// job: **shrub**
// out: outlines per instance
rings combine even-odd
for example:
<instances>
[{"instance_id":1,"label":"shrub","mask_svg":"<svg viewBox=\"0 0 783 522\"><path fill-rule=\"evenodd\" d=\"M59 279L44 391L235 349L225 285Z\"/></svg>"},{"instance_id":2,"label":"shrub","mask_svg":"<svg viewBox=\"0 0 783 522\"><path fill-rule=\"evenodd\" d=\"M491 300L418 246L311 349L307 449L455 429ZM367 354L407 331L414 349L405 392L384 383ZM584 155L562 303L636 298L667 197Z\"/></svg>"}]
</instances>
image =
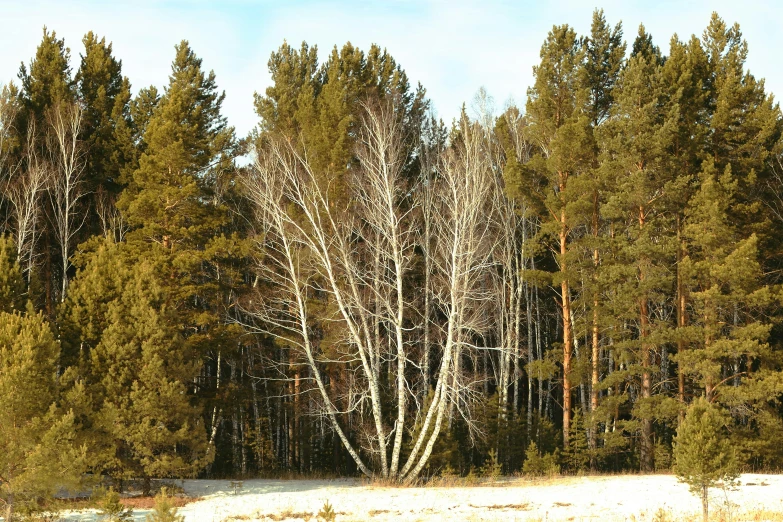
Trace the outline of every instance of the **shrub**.
<instances>
[{"instance_id":1,"label":"shrub","mask_svg":"<svg viewBox=\"0 0 783 522\"><path fill-rule=\"evenodd\" d=\"M120 494L112 488L107 489L103 488L98 488L95 492L94 496L99 499L98 507L99 507L98 519L104 522L127 522L133 519L133 513L131 508L126 508L120 501Z\"/></svg>"},{"instance_id":2,"label":"shrub","mask_svg":"<svg viewBox=\"0 0 783 522\"><path fill-rule=\"evenodd\" d=\"M538 476L555 475L561 471L557 462L557 454L550 454L540 455L537 446L535 442L531 442L525 454L526 458L523 464L523 473L527 475Z\"/></svg>"},{"instance_id":3,"label":"shrub","mask_svg":"<svg viewBox=\"0 0 783 522\"><path fill-rule=\"evenodd\" d=\"M336 513L328 500L327 499L319 512L318 511L317 517L325 522L334 522L336 518Z\"/></svg>"},{"instance_id":4,"label":"shrub","mask_svg":"<svg viewBox=\"0 0 783 522\"><path fill-rule=\"evenodd\" d=\"M162 488L160 492L155 498L155 504L153 510L146 518L146 522L184 522L184 517L177 514L177 510L172 501L172 497L169 496L167 488Z\"/></svg>"}]
</instances>

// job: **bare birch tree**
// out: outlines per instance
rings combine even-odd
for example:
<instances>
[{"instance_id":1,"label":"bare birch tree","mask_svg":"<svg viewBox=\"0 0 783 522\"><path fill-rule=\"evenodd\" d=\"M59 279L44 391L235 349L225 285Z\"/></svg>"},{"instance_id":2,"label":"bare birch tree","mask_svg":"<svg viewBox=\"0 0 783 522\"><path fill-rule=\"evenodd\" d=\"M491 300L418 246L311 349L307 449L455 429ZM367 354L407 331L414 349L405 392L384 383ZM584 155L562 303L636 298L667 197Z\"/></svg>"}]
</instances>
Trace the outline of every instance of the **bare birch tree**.
<instances>
[{"instance_id":1,"label":"bare birch tree","mask_svg":"<svg viewBox=\"0 0 783 522\"><path fill-rule=\"evenodd\" d=\"M79 137L81 130L83 111L79 104L58 104L49 110L47 115L48 131L48 149L52 168L49 186L49 192L52 209L52 225L55 238L60 251L62 277L60 299L64 301L68 282L68 272L72 245L86 218L86 214L78 215L79 201L85 194L83 186L83 176L86 164L83 147Z\"/></svg>"},{"instance_id":2,"label":"bare birch tree","mask_svg":"<svg viewBox=\"0 0 783 522\"><path fill-rule=\"evenodd\" d=\"M39 155L37 147L37 136L35 124L31 120L26 135L25 152L22 165L16 168L17 175L6 183L6 196L9 202L10 212L18 259L26 279L29 283L36 256L36 246L39 235L39 224L41 213L40 197L45 190L49 174L49 163Z\"/></svg>"},{"instance_id":3,"label":"bare birch tree","mask_svg":"<svg viewBox=\"0 0 783 522\"><path fill-rule=\"evenodd\" d=\"M346 212L335 211L322 178L314 172L305 152L288 141L268 141L265 149L258 151L255 171L244 179L247 192L257 212L259 254L259 277L270 290L252 309L256 321L253 327L301 354L329 422L362 473L403 481L413 481L425 466L442 427L446 407L466 390L466 381L455 368L459 350L471 350L491 325L480 309L492 300L485 280L492 265L491 253L495 230L485 213L492 208L495 185L486 158L482 153L480 132L465 122L461 140L441 158L437 179L426 185L403 177L403 167L408 159L400 116L393 103L366 106L359 126L356 174L350 179L351 203ZM411 268L420 222L414 206L423 202L433 205L431 262L437 290L432 299L445 319L432 397L418 418L408 414L416 369L410 367L421 329L407 327L420 317L407 276ZM326 296L334 311L326 320L339 326L340 338L325 346L317 336L314 298ZM342 389L330 380L324 367L339 365L345 382ZM347 434L348 418L354 418L350 425L363 427L357 443ZM414 196L420 190L433 190L430 199ZM411 448L403 449L406 431L411 439ZM395 397L390 406L383 397Z\"/></svg>"}]
</instances>

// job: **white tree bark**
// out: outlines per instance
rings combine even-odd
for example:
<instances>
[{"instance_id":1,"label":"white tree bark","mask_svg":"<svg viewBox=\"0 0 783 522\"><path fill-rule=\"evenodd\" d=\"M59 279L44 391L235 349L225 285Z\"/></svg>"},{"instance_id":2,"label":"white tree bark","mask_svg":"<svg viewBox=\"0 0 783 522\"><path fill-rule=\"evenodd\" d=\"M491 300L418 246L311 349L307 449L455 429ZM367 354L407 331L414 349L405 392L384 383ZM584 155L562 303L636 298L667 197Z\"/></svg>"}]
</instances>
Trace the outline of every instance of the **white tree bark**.
<instances>
[{"instance_id":1,"label":"white tree bark","mask_svg":"<svg viewBox=\"0 0 783 522\"><path fill-rule=\"evenodd\" d=\"M40 216L40 197L44 191L49 178L50 165L38 154L36 144L37 137L34 123L30 123L26 136L25 154L23 165L16 169L17 175L6 183L5 193L8 200L12 216L12 229L14 233L18 260L28 283L35 261L36 246Z\"/></svg>"},{"instance_id":2,"label":"white tree bark","mask_svg":"<svg viewBox=\"0 0 783 522\"><path fill-rule=\"evenodd\" d=\"M47 120L49 127L48 141L49 161L52 166L49 187L50 198L53 211L53 231L60 250L62 278L60 300L64 302L68 281L68 272L72 245L86 218L86 213L78 216L79 201L85 194L82 181L86 164L83 147L79 139L81 128L83 111L79 104L57 105L51 108L47 115Z\"/></svg>"},{"instance_id":3,"label":"white tree bark","mask_svg":"<svg viewBox=\"0 0 783 522\"><path fill-rule=\"evenodd\" d=\"M404 168L409 158L404 146L403 125L398 109L391 103L367 106L359 124L355 174L349 177L350 201L347 211L336 211L328 196L328 176L313 171L305 152L290 142L271 141L258 153L254 172L244 178L246 190L257 212L259 276L271 290L249 308L256 320L252 327L294 350L309 368L326 417L361 472L401 481L413 481L425 466L441 428L446 406L462 395L469 395L472 382L455 370L456 353L471 353L481 348L475 342L493 327L486 313L494 299L488 281L498 226L492 214L495 210L497 184L484 151L480 127L464 120L462 140L441 158L439 172L430 183L404 178ZM414 352L420 345L421 329L410 326L422 315L408 277L413 261L422 212L415 211L425 201L432 220L432 246L427 252L438 292L431 297L446 319L433 396L420 416L410 415L409 396L414 396ZM322 319L340 332L339 339L324 347L313 331ZM339 367L346 383L343 390L324 377L326 364ZM342 426L359 425L359 442L352 441ZM403 449L406 431L412 439L411 448ZM430 191L429 197L418 197L424 191ZM383 397L394 397L391 405Z\"/></svg>"}]
</instances>

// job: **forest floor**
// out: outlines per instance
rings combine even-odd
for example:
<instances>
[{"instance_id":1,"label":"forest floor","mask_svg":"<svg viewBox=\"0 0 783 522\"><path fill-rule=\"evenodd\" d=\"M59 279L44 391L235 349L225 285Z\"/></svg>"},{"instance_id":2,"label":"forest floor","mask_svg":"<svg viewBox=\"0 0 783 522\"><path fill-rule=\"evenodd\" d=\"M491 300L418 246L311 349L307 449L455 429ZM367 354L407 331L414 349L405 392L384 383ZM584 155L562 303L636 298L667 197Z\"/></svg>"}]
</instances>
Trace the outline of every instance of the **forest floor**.
<instances>
[{"instance_id":1,"label":"forest floor","mask_svg":"<svg viewBox=\"0 0 783 522\"><path fill-rule=\"evenodd\" d=\"M559 477L537 480L518 478L504 479L467 486L457 481L450 487L429 486L412 488L378 486L359 480L245 480L239 488L227 480L187 480L179 483L187 496L199 499L182 506L178 512L189 522L302 521L319 520L316 516L328 500L337 516L335 521L437 521L444 520L467 521L585 521L589 520L618 521L622 520L668 522L683 520L701 520L701 502L671 475L616 475L606 476ZM711 489L711 519L726 521L783 521L783 475L744 474L735 489ZM72 511L64 517L70 521L95 519L95 511ZM141 521L150 510L136 509L134 518Z\"/></svg>"}]
</instances>

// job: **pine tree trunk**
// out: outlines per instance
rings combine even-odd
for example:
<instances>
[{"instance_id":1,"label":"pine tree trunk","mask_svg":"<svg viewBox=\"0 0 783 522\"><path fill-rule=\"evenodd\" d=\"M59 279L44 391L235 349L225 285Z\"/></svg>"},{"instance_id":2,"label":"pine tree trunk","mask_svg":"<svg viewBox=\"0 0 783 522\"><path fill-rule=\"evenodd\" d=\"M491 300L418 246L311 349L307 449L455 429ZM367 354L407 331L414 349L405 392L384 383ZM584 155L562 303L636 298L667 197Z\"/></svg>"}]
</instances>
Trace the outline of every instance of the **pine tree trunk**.
<instances>
[{"instance_id":1,"label":"pine tree trunk","mask_svg":"<svg viewBox=\"0 0 783 522\"><path fill-rule=\"evenodd\" d=\"M652 387L650 368L650 349L648 341L650 327L648 301L646 292L639 299L640 325L640 356L642 369L641 388L641 399L650 399ZM642 427L641 448L641 456L640 461L642 471L651 471L653 467L652 436L652 421L645 415L641 422ZM645 266L645 260L641 259L639 267L639 284L644 286L646 277ZM640 231L645 227L645 216L644 207L639 207L639 225Z\"/></svg>"},{"instance_id":2,"label":"pine tree trunk","mask_svg":"<svg viewBox=\"0 0 783 522\"><path fill-rule=\"evenodd\" d=\"M567 446L569 441L571 414L571 384L570 377L573 346L573 338L571 320L570 286L566 276L567 232L565 210L561 211L559 240L560 244L560 270L562 279L561 288L563 331L563 447Z\"/></svg>"},{"instance_id":3,"label":"pine tree trunk","mask_svg":"<svg viewBox=\"0 0 783 522\"><path fill-rule=\"evenodd\" d=\"M702 489L702 498L703 518L703 522L709 522L708 495L708 486L703 484Z\"/></svg>"},{"instance_id":4,"label":"pine tree trunk","mask_svg":"<svg viewBox=\"0 0 783 522\"><path fill-rule=\"evenodd\" d=\"M681 218L679 215L677 218L677 281L676 295L677 305L677 324L679 331L677 342L677 351L678 355L683 354L686 349L686 342L681 338L683 330L687 323L686 298L682 272L682 261L684 254L684 245L681 237L682 225ZM685 415L685 375L682 369L682 364L678 362L678 399L680 403L680 411L678 417L678 424L681 424Z\"/></svg>"},{"instance_id":5,"label":"pine tree trunk","mask_svg":"<svg viewBox=\"0 0 783 522\"><path fill-rule=\"evenodd\" d=\"M13 510L14 498L13 494L9 494L6 501L4 519L5 522L12 522L13 518Z\"/></svg>"}]
</instances>

